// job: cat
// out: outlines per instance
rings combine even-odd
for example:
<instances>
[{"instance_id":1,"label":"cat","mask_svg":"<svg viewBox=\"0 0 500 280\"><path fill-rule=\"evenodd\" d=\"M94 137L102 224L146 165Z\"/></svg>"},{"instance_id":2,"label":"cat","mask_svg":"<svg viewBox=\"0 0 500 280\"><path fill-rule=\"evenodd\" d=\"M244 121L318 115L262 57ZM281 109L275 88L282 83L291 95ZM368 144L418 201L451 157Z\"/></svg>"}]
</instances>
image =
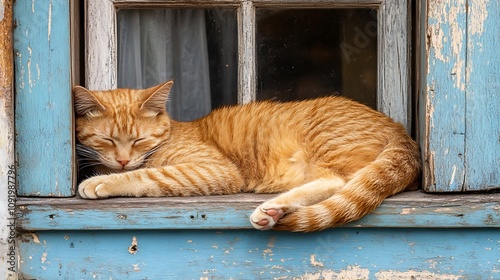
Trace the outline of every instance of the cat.
<instances>
[{"instance_id":1,"label":"cat","mask_svg":"<svg viewBox=\"0 0 500 280\"><path fill-rule=\"evenodd\" d=\"M191 122L178 122L170 118L165 108L173 80L144 90L122 89L103 91L90 91L77 85L74 89L76 120L76 134L81 145L79 151L95 160L111 174L99 175L84 180L77 188L81 198L94 199L121 196L185 196L224 195L244 192L265 193L281 193L276 197L263 203L250 216L250 223L259 230L316 231L337 226L362 218L380 205L385 198L402 191L416 189L421 167L418 147L402 126L383 114L366 106L343 97L333 96L302 101L281 103L265 101L217 109L205 117Z\"/></svg>"}]
</instances>

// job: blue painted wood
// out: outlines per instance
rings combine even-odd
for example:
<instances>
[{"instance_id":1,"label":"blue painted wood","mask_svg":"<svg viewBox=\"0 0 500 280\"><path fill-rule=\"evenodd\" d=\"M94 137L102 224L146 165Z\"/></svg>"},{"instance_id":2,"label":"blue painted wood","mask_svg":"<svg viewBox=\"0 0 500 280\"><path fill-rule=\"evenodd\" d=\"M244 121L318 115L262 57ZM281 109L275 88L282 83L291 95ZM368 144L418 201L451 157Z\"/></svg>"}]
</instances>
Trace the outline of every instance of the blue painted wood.
<instances>
[{"instance_id":1,"label":"blue painted wood","mask_svg":"<svg viewBox=\"0 0 500 280\"><path fill-rule=\"evenodd\" d=\"M500 91L498 79L500 75L500 59L497 53L500 46L500 3L495 0L447 1L427 0L427 7L427 48L426 92L424 99L425 106L421 107L421 115L425 115L424 136L423 143L425 163L424 176L424 190L434 192L474 191L500 188Z\"/></svg>"},{"instance_id":2,"label":"blue painted wood","mask_svg":"<svg viewBox=\"0 0 500 280\"><path fill-rule=\"evenodd\" d=\"M21 278L26 279L229 279L500 279L500 270L498 237L500 233L498 229L434 229L338 229L309 234L299 234L237 230L231 231L201 230L143 231L48 231L21 234L20 261Z\"/></svg>"},{"instance_id":3,"label":"blue painted wood","mask_svg":"<svg viewBox=\"0 0 500 280\"><path fill-rule=\"evenodd\" d=\"M250 229L249 216L258 205L272 196L262 195L241 194L228 196L213 196L194 198L161 198L157 199L139 198L121 198L93 201L78 199L19 199L17 225L21 230L46 230L143 229ZM397 195L388 199L371 214L358 221L349 224L344 227L423 227L430 228L463 227L500 227L500 194L464 195L447 196L441 195L426 195L419 192L411 192Z\"/></svg>"},{"instance_id":4,"label":"blue painted wood","mask_svg":"<svg viewBox=\"0 0 500 280\"><path fill-rule=\"evenodd\" d=\"M18 158L18 195L41 196L70 196L74 194L72 180L74 159L72 144L72 118L73 114L71 98L71 74L69 6L70 0L53 0L49 1L14 1L14 18L15 24L14 35L16 91L15 101L16 151Z\"/></svg>"},{"instance_id":5,"label":"blue painted wood","mask_svg":"<svg viewBox=\"0 0 500 280\"><path fill-rule=\"evenodd\" d=\"M425 107L421 108L421 114L425 114L425 121L422 125L425 137L423 145L425 162L423 187L426 191L437 192L462 191L465 177L465 104L466 28L466 0L452 1L427 0L427 9L422 11L427 13L427 50L421 49L427 57L427 74L424 78Z\"/></svg>"},{"instance_id":6,"label":"blue painted wood","mask_svg":"<svg viewBox=\"0 0 500 280\"><path fill-rule=\"evenodd\" d=\"M466 131L466 184L468 190L482 190L496 188L500 188L500 57L499 53L500 47L500 1L494 0L470 0L468 12L467 67Z\"/></svg>"}]
</instances>

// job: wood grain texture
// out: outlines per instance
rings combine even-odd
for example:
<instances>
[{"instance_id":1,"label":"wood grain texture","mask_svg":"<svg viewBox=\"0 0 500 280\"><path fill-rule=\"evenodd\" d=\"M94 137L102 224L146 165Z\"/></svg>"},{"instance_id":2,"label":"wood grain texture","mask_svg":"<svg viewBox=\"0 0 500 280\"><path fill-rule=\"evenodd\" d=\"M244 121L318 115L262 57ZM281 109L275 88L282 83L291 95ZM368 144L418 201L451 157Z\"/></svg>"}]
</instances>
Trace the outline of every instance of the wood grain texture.
<instances>
[{"instance_id":1,"label":"wood grain texture","mask_svg":"<svg viewBox=\"0 0 500 280\"><path fill-rule=\"evenodd\" d=\"M18 158L18 195L41 196L58 196L62 197L74 195L73 186L73 173L74 167L72 118L73 112L71 93L70 19L69 12L69 0L57 1L15 1L14 6L14 19L17 25L14 31L15 70L16 84L15 112L16 128L16 151Z\"/></svg>"},{"instance_id":2,"label":"wood grain texture","mask_svg":"<svg viewBox=\"0 0 500 280\"><path fill-rule=\"evenodd\" d=\"M378 55L379 59L378 76L378 109L406 127L407 131L411 131L410 113L411 103L410 94L411 90L410 73L410 12L409 1L385 0L379 8L378 28L379 32L379 42Z\"/></svg>"},{"instance_id":3,"label":"wood grain texture","mask_svg":"<svg viewBox=\"0 0 500 280\"><path fill-rule=\"evenodd\" d=\"M427 25L427 68L425 105L426 127L425 157L426 167L424 171L424 190L429 191L462 191L465 175L464 157L465 151L465 65L466 49L465 41L466 31L466 25L465 0L449 2L430 0L426 2L428 6Z\"/></svg>"},{"instance_id":4,"label":"wood grain texture","mask_svg":"<svg viewBox=\"0 0 500 280\"><path fill-rule=\"evenodd\" d=\"M22 279L236 279L439 279L500 279L499 264L498 229L395 229L339 228L317 233L301 234L250 231L246 230L138 230L116 231L43 231L20 234L21 267Z\"/></svg>"},{"instance_id":5,"label":"wood grain texture","mask_svg":"<svg viewBox=\"0 0 500 280\"><path fill-rule=\"evenodd\" d=\"M239 54L238 58L239 62L238 73L238 104L244 104L256 100L256 81L257 77L256 70L255 31L256 27L255 8L251 2L243 2L238 10L238 36Z\"/></svg>"},{"instance_id":6,"label":"wood grain texture","mask_svg":"<svg viewBox=\"0 0 500 280\"><path fill-rule=\"evenodd\" d=\"M113 89L117 87L117 49L116 26L116 11L112 1L108 0L86 0L85 5L85 11L86 15L85 22L86 26L85 43L86 71L85 70L86 87L93 90Z\"/></svg>"},{"instance_id":7,"label":"wood grain texture","mask_svg":"<svg viewBox=\"0 0 500 280\"><path fill-rule=\"evenodd\" d=\"M0 274L6 279L17 279L17 265L16 249L11 242L15 242L16 231L14 223L15 219L16 177L14 155L14 108L13 104L14 90L14 80L13 39L12 31L13 23L13 3L9 0L0 1L0 107L0 206L0 261Z\"/></svg>"},{"instance_id":8,"label":"wood grain texture","mask_svg":"<svg viewBox=\"0 0 500 280\"><path fill-rule=\"evenodd\" d=\"M43 230L146 229L248 229L252 228L248 220L249 216L257 206L275 195L236 194L238 195L194 197L182 198L178 197L168 198L117 198L91 201L78 198L64 199L43 199L21 198L18 203L18 226L20 230ZM431 195L416 191L399 194L387 199L373 213L358 221L345 225L345 227L404 227L409 228L482 227L496 227L500 225L499 194L465 195Z\"/></svg>"},{"instance_id":9,"label":"wood grain texture","mask_svg":"<svg viewBox=\"0 0 500 280\"><path fill-rule=\"evenodd\" d=\"M500 72L498 55L495 54L500 46L498 37L500 16L498 1L462 1L448 2L429 0L427 6L426 71L426 77L422 80L425 84L425 92L420 114L425 117L425 128L423 132L423 146L425 160L424 177L424 190L432 192L454 192L484 190L500 188L500 121L498 117L500 113L500 85L497 80Z\"/></svg>"},{"instance_id":10,"label":"wood grain texture","mask_svg":"<svg viewBox=\"0 0 500 280\"><path fill-rule=\"evenodd\" d=\"M500 46L500 1L473 0L468 2L467 51L467 77L466 112L465 159L466 163L465 168L466 177L465 182L467 190L482 190L500 188L500 63L500 57L498 53Z\"/></svg>"}]
</instances>

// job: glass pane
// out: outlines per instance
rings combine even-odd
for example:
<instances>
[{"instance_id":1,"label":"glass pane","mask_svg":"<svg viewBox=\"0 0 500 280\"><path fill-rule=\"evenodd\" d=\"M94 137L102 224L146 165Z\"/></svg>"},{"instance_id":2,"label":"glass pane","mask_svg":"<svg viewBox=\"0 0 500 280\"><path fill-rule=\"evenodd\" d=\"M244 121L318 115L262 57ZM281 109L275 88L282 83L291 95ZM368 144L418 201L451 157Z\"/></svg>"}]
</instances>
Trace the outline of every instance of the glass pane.
<instances>
[{"instance_id":1,"label":"glass pane","mask_svg":"<svg viewBox=\"0 0 500 280\"><path fill-rule=\"evenodd\" d=\"M377 16L376 10L366 9L256 9L257 27L256 33L257 57L257 100L272 99L283 101L311 98L338 93L356 100L375 108L377 103Z\"/></svg>"},{"instance_id":2,"label":"glass pane","mask_svg":"<svg viewBox=\"0 0 500 280\"><path fill-rule=\"evenodd\" d=\"M117 15L118 27L118 87L145 88L173 79L175 81L167 108L172 117L178 120L187 121L202 117L210 112L214 108L224 105L236 104L237 100L237 36L236 9L127 9L119 10Z\"/></svg>"}]
</instances>

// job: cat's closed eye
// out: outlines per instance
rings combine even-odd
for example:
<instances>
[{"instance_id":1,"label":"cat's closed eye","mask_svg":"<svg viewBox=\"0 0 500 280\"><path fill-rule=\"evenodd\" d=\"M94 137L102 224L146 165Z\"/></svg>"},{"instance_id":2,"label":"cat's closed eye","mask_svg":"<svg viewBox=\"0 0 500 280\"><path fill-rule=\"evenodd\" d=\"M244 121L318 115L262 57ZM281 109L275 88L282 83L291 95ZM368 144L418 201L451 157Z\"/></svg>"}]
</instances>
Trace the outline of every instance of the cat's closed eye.
<instances>
[{"instance_id":1,"label":"cat's closed eye","mask_svg":"<svg viewBox=\"0 0 500 280\"><path fill-rule=\"evenodd\" d=\"M133 145L135 145L140 144L140 143L145 141L147 139L145 138L140 138L136 139L133 143Z\"/></svg>"},{"instance_id":2,"label":"cat's closed eye","mask_svg":"<svg viewBox=\"0 0 500 280\"><path fill-rule=\"evenodd\" d=\"M109 138L103 138L104 141L109 144L114 145L115 145L115 143L113 139Z\"/></svg>"}]
</instances>

